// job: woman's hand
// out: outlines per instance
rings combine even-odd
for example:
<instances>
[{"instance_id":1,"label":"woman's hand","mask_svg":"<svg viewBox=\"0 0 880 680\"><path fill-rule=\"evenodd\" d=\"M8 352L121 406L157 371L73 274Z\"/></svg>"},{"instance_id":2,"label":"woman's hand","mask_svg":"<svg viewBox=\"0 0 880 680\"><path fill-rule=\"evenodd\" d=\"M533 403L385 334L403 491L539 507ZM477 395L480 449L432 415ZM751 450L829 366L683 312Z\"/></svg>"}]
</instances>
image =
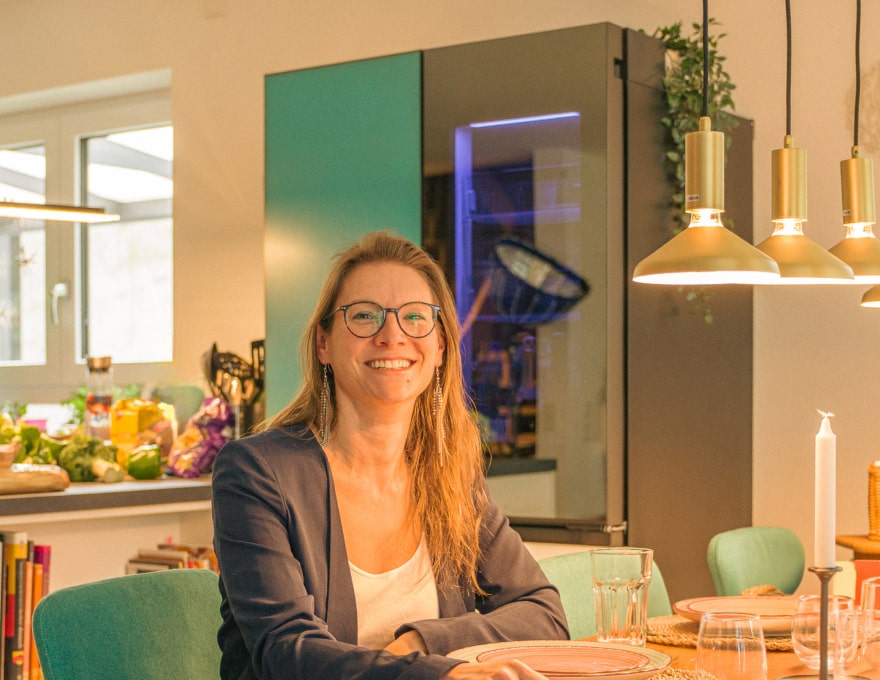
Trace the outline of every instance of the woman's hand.
<instances>
[{"instance_id":1,"label":"woman's hand","mask_svg":"<svg viewBox=\"0 0 880 680\"><path fill-rule=\"evenodd\" d=\"M417 631L413 630L409 630L401 635L386 646L385 651L402 656L417 651L427 654L427 648L423 639Z\"/></svg>"},{"instance_id":2,"label":"woman's hand","mask_svg":"<svg viewBox=\"0 0 880 680\"><path fill-rule=\"evenodd\" d=\"M533 670L521 661L515 660L477 663L465 663L455 666L442 677L451 680L546 680L545 676Z\"/></svg>"}]
</instances>

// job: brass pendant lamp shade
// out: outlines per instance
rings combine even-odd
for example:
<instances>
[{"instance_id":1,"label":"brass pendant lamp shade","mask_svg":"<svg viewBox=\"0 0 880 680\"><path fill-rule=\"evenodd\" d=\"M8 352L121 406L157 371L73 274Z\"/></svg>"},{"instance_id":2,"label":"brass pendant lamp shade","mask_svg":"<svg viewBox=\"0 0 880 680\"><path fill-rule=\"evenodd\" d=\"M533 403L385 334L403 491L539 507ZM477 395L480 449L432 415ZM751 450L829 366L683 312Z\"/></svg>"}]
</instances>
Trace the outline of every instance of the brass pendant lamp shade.
<instances>
[{"instance_id":1,"label":"brass pendant lamp shade","mask_svg":"<svg viewBox=\"0 0 880 680\"><path fill-rule=\"evenodd\" d=\"M855 47L855 90L853 130L853 142L850 158L842 161L840 165L843 224L847 230L844 239L831 248L830 252L848 264L853 269L856 283L880 284L880 245L873 233L872 226L876 220L875 211L873 164L870 159L860 157L858 140L860 100L860 46L861 24L861 0L857 0Z\"/></svg>"},{"instance_id":2,"label":"brass pendant lamp shade","mask_svg":"<svg viewBox=\"0 0 880 680\"><path fill-rule=\"evenodd\" d=\"M699 130L685 136L685 210L692 216L689 226L635 266L633 277L634 282L671 285L694 285L770 283L779 278L779 269L775 262L752 245L723 226L720 216L724 209L724 133L711 130L711 121L706 115L699 119Z\"/></svg>"},{"instance_id":3,"label":"brass pendant lamp shade","mask_svg":"<svg viewBox=\"0 0 880 680\"><path fill-rule=\"evenodd\" d=\"M880 285L876 285L866 291L861 300L861 306L871 308L880 308Z\"/></svg>"},{"instance_id":4,"label":"brass pendant lamp shade","mask_svg":"<svg viewBox=\"0 0 880 680\"><path fill-rule=\"evenodd\" d=\"M120 215L107 213L103 208L93 208L73 206L0 201L0 217L23 219L89 223L119 221Z\"/></svg>"},{"instance_id":5,"label":"brass pendant lamp shade","mask_svg":"<svg viewBox=\"0 0 880 680\"><path fill-rule=\"evenodd\" d=\"M844 239L830 249L831 253L848 264L853 269L856 283L880 283L880 244L873 233L872 225L875 221L875 210L872 160L859 157L858 146L853 146L852 157L841 162L842 213L846 234Z\"/></svg>"},{"instance_id":6,"label":"brass pendant lamp shade","mask_svg":"<svg viewBox=\"0 0 880 680\"><path fill-rule=\"evenodd\" d=\"M774 150L771 155L772 199L772 220L775 225L773 234L757 246L759 250L769 256L777 263L781 276L777 283L810 285L823 284L845 284L854 282L853 270L845 263L807 237L803 232L802 226L807 217L806 202L806 150L792 147L791 135L786 134L784 148Z\"/></svg>"}]
</instances>

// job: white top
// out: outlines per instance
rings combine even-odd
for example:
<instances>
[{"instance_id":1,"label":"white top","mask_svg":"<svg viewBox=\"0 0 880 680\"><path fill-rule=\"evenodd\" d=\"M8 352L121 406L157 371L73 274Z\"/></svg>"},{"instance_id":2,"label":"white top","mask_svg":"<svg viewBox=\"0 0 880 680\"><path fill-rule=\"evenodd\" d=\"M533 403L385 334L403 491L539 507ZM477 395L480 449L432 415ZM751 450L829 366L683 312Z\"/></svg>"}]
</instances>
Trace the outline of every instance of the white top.
<instances>
[{"instance_id":1,"label":"white top","mask_svg":"<svg viewBox=\"0 0 880 680\"><path fill-rule=\"evenodd\" d=\"M435 577L431 565L430 556L423 536L415 552L404 565L380 574L370 574L349 562L356 600L358 620L358 645L374 649L381 649L394 640L394 632L401 624L427 619L439 618L439 604Z\"/></svg>"}]
</instances>

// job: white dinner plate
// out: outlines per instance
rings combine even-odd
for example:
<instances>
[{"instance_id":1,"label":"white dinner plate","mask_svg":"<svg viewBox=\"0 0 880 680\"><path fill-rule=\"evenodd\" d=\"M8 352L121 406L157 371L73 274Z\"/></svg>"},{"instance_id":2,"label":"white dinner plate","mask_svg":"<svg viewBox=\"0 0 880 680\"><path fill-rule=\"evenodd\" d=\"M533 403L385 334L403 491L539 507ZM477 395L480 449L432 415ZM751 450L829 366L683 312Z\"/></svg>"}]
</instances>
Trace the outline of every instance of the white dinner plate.
<instances>
[{"instance_id":1,"label":"white dinner plate","mask_svg":"<svg viewBox=\"0 0 880 680\"><path fill-rule=\"evenodd\" d=\"M482 662L518 659L534 670L552 679L579 680L638 680L646 678L668 666L671 660L668 655L649 648L633 646L581 641L546 640L542 641L518 641L487 644L468 647L451 652L448 656L471 662Z\"/></svg>"},{"instance_id":2,"label":"white dinner plate","mask_svg":"<svg viewBox=\"0 0 880 680\"><path fill-rule=\"evenodd\" d=\"M790 635L797 597L789 595L771 595L769 596L723 596L694 598L680 601L673 604L675 612L686 618L699 622L703 612L727 612L753 614L758 616L765 635Z\"/></svg>"}]
</instances>

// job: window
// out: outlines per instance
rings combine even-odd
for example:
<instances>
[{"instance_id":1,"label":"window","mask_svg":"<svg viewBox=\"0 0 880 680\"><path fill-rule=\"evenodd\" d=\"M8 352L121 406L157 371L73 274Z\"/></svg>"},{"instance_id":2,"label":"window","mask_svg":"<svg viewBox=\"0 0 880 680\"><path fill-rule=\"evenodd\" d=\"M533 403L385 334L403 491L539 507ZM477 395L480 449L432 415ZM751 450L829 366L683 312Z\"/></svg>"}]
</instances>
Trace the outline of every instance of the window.
<instances>
[{"instance_id":1,"label":"window","mask_svg":"<svg viewBox=\"0 0 880 680\"><path fill-rule=\"evenodd\" d=\"M81 142L84 171L83 192L86 205L100 207L121 215L121 222L82 225L81 247L83 271L82 332L84 355L111 356L116 363L170 361L172 357L171 301L172 297L172 219L171 215L173 142L171 125L164 125L84 138Z\"/></svg>"},{"instance_id":2,"label":"window","mask_svg":"<svg viewBox=\"0 0 880 680\"><path fill-rule=\"evenodd\" d=\"M85 380L85 355L110 355L118 382L150 382L159 364L173 360L173 244L172 199L173 136L167 92L151 92L0 117L0 200L76 204L104 208L121 216L120 222L84 224L0 218L0 400L55 401L65 398Z\"/></svg>"},{"instance_id":3,"label":"window","mask_svg":"<svg viewBox=\"0 0 880 680\"><path fill-rule=\"evenodd\" d=\"M0 218L0 325L0 365L16 363L38 365L46 362L46 251L44 223L40 220ZM0 199L13 201L43 203L45 193L45 147L40 144L9 149L0 149Z\"/></svg>"}]
</instances>

